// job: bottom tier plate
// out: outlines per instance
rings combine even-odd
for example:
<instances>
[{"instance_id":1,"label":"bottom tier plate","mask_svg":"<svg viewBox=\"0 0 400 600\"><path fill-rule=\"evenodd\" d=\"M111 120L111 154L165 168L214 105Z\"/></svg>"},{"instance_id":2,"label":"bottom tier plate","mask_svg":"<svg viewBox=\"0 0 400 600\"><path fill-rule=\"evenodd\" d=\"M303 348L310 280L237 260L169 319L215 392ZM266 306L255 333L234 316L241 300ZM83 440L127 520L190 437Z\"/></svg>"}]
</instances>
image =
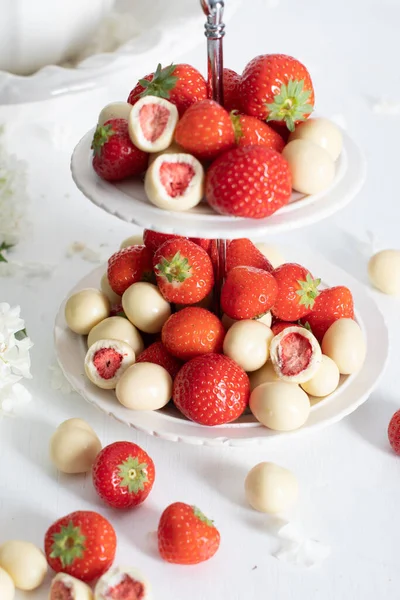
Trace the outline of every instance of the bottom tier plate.
<instances>
[{"instance_id":1,"label":"bottom tier plate","mask_svg":"<svg viewBox=\"0 0 400 600\"><path fill-rule=\"evenodd\" d=\"M337 422L358 408L369 396L377 384L384 370L387 359L389 346L387 329L383 318L373 299L368 294L365 287L342 270L323 259L304 250L294 250L286 249L285 255L287 259L306 265L315 276L321 276L325 285L347 285L353 293L356 309L356 318L363 330L367 341L367 353L365 362L362 368L357 374L343 378L337 390L329 396L319 401L314 401L308 421L301 429L286 433L274 432L257 423L252 415L244 415L235 423L214 427L205 427L185 419L171 404L159 411L132 411L119 404L113 392L99 389L88 380L84 372L84 359L87 348L86 338L76 335L67 327L64 316L65 299L59 310L55 324L55 347L58 361L65 376L75 390L87 401L119 421L141 431L171 441L203 445L225 445L238 446L269 442L281 438L291 438L328 425ZM91 272L76 285L67 296L86 287L98 287L106 267L100 267Z\"/></svg>"}]
</instances>

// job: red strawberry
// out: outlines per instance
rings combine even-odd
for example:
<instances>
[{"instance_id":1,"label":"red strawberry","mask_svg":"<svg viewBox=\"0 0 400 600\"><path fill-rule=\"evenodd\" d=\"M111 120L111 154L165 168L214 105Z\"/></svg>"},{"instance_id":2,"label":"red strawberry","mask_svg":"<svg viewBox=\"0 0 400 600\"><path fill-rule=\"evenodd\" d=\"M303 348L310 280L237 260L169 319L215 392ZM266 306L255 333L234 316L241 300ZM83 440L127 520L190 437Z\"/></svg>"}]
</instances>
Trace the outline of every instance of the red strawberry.
<instances>
[{"instance_id":1,"label":"red strawberry","mask_svg":"<svg viewBox=\"0 0 400 600\"><path fill-rule=\"evenodd\" d=\"M222 310L228 316L236 320L257 318L269 311L273 305L276 299L278 291L278 285L273 275L266 271L252 267L242 266L238 266L229 271L225 283L223 284L220 301Z\"/></svg>"},{"instance_id":2,"label":"red strawberry","mask_svg":"<svg viewBox=\"0 0 400 600\"><path fill-rule=\"evenodd\" d=\"M139 281L151 281L153 277L152 262L152 253L144 246L130 246L113 254L108 261L108 265L107 274L110 285L114 292L121 296L130 285Z\"/></svg>"},{"instance_id":3,"label":"red strawberry","mask_svg":"<svg viewBox=\"0 0 400 600\"><path fill-rule=\"evenodd\" d=\"M170 302L181 304L193 304L200 301L211 292L214 282L213 271L211 261L206 251L194 243L184 239L173 239L166 242L158 249L153 258L153 263L158 286L163 296Z\"/></svg>"},{"instance_id":4,"label":"red strawberry","mask_svg":"<svg viewBox=\"0 0 400 600\"><path fill-rule=\"evenodd\" d=\"M145 229L143 235L144 245L149 248L153 255L159 247L166 241L172 239L188 239L194 243L200 246L205 250L208 251L210 246L211 240L200 238L189 238L182 236L170 234L161 233Z\"/></svg>"},{"instance_id":5,"label":"red strawberry","mask_svg":"<svg viewBox=\"0 0 400 600\"><path fill-rule=\"evenodd\" d=\"M392 448L396 454L400 455L400 409L392 416L388 429L388 434L389 442Z\"/></svg>"},{"instance_id":6,"label":"red strawberry","mask_svg":"<svg viewBox=\"0 0 400 600\"><path fill-rule=\"evenodd\" d=\"M287 162L282 155L271 149L260 146L247 146L236 148L227 152L218 158L210 167L206 176L206 198L209 204L219 213L243 217L256 218L263 218L271 215L277 210L288 203L292 193L290 169Z\"/></svg>"},{"instance_id":7,"label":"red strawberry","mask_svg":"<svg viewBox=\"0 0 400 600\"><path fill-rule=\"evenodd\" d=\"M318 287L320 283L320 279L314 280L310 272L302 266L295 263L287 263L280 266L273 272L278 285L278 294L272 310L273 315L277 318L283 321L295 321L308 314L313 310L315 300L319 294Z\"/></svg>"},{"instance_id":8,"label":"red strawberry","mask_svg":"<svg viewBox=\"0 0 400 600\"><path fill-rule=\"evenodd\" d=\"M203 248L208 254L209 251L211 246L211 242L212 240L204 238L188 238L189 240Z\"/></svg>"},{"instance_id":9,"label":"red strawberry","mask_svg":"<svg viewBox=\"0 0 400 600\"><path fill-rule=\"evenodd\" d=\"M146 170L148 163L148 154L134 146L130 139L128 131L128 122L124 119L111 119L101 126L99 125L95 132L91 147L93 150L93 167L98 176L108 181L117 181L134 176L139 175Z\"/></svg>"},{"instance_id":10,"label":"red strawberry","mask_svg":"<svg viewBox=\"0 0 400 600\"><path fill-rule=\"evenodd\" d=\"M354 319L354 304L352 295L349 289L343 286L336 286L338 287L329 288L321 291L319 295L316 299L311 312L306 317L302 319L302 322L308 324L315 337L321 342L323 337L328 329L336 320L344 318Z\"/></svg>"},{"instance_id":11,"label":"red strawberry","mask_svg":"<svg viewBox=\"0 0 400 600\"><path fill-rule=\"evenodd\" d=\"M165 509L161 517L158 527L158 545L160 554L163 559L171 563L182 564L196 564L208 560L217 552L220 542L220 535L213 523L197 508L181 502L176 502Z\"/></svg>"},{"instance_id":12,"label":"red strawberry","mask_svg":"<svg viewBox=\"0 0 400 600\"><path fill-rule=\"evenodd\" d=\"M236 142L238 146L260 145L274 150L281 153L285 145L283 138L273 129L268 125L257 118L250 116L237 114L235 111L231 113L231 119L234 127Z\"/></svg>"},{"instance_id":13,"label":"red strawberry","mask_svg":"<svg viewBox=\"0 0 400 600\"><path fill-rule=\"evenodd\" d=\"M185 364L176 377L173 388L173 400L178 409L189 419L200 424L210 426L220 425L234 421L243 413L249 402L250 386L248 377L244 370L233 360L222 354L208 354L194 358Z\"/></svg>"},{"instance_id":14,"label":"red strawberry","mask_svg":"<svg viewBox=\"0 0 400 600\"><path fill-rule=\"evenodd\" d=\"M256 247L249 239L244 238L240 239L232 240L227 247L226 256L226 271L228 272L237 266L248 266L267 271L273 273L274 269L269 261Z\"/></svg>"},{"instance_id":15,"label":"red strawberry","mask_svg":"<svg viewBox=\"0 0 400 600\"><path fill-rule=\"evenodd\" d=\"M235 146L235 136L232 123L228 112L216 102L212 100L204 100L190 107L178 123L175 132L175 141L187 152L199 159L208 160L213 160L222 153Z\"/></svg>"},{"instance_id":16,"label":"red strawberry","mask_svg":"<svg viewBox=\"0 0 400 600\"><path fill-rule=\"evenodd\" d=\"M282 332L284 330L289 327L297 326L298 324L297 322L293 322L277 321L271 327L271 329L274 335L275 336Z\"/></svg>"},{"instance_id":17,"label":"red strawberry","mask_svg":"<svg viewBox=\"0 0 400 600\"><path fill-rule=\"evenodd\" d=\"M197 307L187 307L178 312L171 315L164 325L162 331L162 341L167 350L174 356L182 360L189 360L197 356L209 353L217 353L222 351L223 342L225 335L225 330L221 322L215 314L203 308Z\"/></svg>"},{"instance_id":18,"label":"red strawberry","mask_svg":"<svg viewBox=\"0 0 400 600\"><path fill-rule=\"evenodd\" d=\"M295 125L307 118L313 110L314 102L314 91L310 76L304 65L294 58L289 56L278 54L270 54L256 57L248 63L241 77L240 90L240 98L243 112L263 120L285 123L289 131L294 131Z\"/></svg>"},{"instance_id":19,"label":"red strawberry","mask_svg":"<svg viewBox=\"0 0 400 600\"><path fill-rule=\"evenodd\" d=\"M44 544L46 557L49 565L54 571L68 574L85 582L90 582L105 573L111 566L114 560L117 540L115 532L111 524L100 514L90 511L77 511L57 520L46 532Z\"/></svg>"},{"instance_id":20,"label":"red strawberry","mask_svg":"<svg viewBox=\"0 0 400 600\"><path fill-rule=\"evenodd\" d=\"M241 78L239 74L232 70L224 67L223 72L224 100L224 105L225 109L229 112L233 110L240 110L240 93L239 89L240 83Z\"/></svg>"},{"instance_id":21,"label":"red strawberry","mask_svg":"<svg viewBox=\"0 0 400 600\"><path fill-rule=\"evenodd\" d=\"M131 92L128 98L128 102L133 105L142 97L147 95L156 96L168 99L172 103L176 105L180 116L193 104L207 98L207 84L204 78L198 70L187 64L172 65L163 68L159 63L155 72L141 79Z\"/></svg>"},{"instance_id":22,"label":"red strawberry","mask_svg":"<svg viewBox=\"0 0 400 600\"><path fill-rule=\"evenodd\" d=\"M160 340L152 344L141 353L135 362L148 362L160 365L165 368L173 379L175 378L182 365L180 361L169 353L164 345Z\"/></svg>"},{"instance_id":23,"label":"red strawberry","mask_svg":"<svg viewBox=\"0 0 400 600\"><path fill-rule=\"evenodd\" d=\"M135 443L120 441L111 444L102 449L97 456L92 468L93 483L98 495L105 503L114 508L122 509L134 507L144 502L151 490L155 479L155 470L153 461L147 453Z\"/></svg>"}]
</instances>

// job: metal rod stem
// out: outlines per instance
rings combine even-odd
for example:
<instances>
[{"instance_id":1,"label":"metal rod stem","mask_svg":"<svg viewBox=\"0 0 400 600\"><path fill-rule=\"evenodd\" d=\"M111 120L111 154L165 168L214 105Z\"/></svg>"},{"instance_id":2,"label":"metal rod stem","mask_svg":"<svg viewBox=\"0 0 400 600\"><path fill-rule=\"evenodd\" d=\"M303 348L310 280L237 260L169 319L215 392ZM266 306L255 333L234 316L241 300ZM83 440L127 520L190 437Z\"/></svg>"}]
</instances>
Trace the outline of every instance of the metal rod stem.
<instances>
[{"instance_id":1,"label":"metal rod stem","mask_svg":"<svg viewBox=\"0 0 400 600\"><path fill-rule=\"evenodd\" d=\"M217 102L222 105L224 100L223 95L223 38L225 34L225 26L223 22L224 0L201 0L202 7L207 19L205 26L205 35L207 39L208 67L208 84L211 97Z\"/></svg>"}]
</instances>

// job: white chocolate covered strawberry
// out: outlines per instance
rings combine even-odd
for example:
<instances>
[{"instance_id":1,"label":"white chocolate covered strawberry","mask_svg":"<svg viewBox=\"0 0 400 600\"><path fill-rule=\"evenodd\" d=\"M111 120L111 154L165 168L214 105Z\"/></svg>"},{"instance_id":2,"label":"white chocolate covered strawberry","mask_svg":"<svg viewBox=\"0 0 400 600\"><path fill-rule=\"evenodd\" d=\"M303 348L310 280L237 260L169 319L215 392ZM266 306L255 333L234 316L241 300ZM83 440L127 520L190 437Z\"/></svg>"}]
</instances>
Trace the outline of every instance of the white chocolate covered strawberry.
<instances>
[{"instance_id":1,"label":"white chocolate covered strawberry","mask_svg":"<svg viewBox=\"0 0 400 600\"><path fill-rule=\"evenodd\" d=\"M299 326L293 326L285 329L272 339L270 347L270 355L273 366L280 379L290 383L303 383L311 379L318 369L322 359L322 355L320 346L317 340L311 332L304 328Z\"/></svg>"},{"instance_id":2,"label":"white chocolate covered strawberry","mask_svg":"<svg viewBox=\"0 0 400 600\"><path fill-rule=\"evenodd\" d=\"M134 364L135 360L135 353L131 346L126 343L119 340L105 340L104 339L96 342L90 346L85 358L85 371L87 376L94 384L103 389L115 389L117 383L122 375L128 367Z\"/></svg>"},{"instance_id":3,"label":"white chocolate covered strawberry","mask_svg":"<svg viewBox=\"0 0 400 600\"><path fill-rule=\"evenodd\" d=\"M128 120L129 135L133 144L140 149L147 152L158 152L168 148L173 140L175 129L179 118L177 107L164 98L152 96L144 96L131 109Z\"/></svg>"}]
</instances>

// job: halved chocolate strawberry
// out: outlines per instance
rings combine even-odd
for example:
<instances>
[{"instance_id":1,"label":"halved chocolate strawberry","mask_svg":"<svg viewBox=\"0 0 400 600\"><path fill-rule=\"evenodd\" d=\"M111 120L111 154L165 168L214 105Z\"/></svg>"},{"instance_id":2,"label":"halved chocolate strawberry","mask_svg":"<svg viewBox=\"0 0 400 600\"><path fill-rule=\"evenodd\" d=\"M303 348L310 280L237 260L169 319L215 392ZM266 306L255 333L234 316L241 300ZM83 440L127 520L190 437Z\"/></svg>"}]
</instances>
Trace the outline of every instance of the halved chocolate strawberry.
<instances>
[{"instance_id":1,"label":"halved chocolate strawberry","mask_svg":"<svg viewBox=\"0 0 400 600\"><path fill-rule=\"evenodd\" d=\"M133 107L129 115L128 122L129 134L133 144L137 147L147 152L158 152L167 149L172 143L176 126L178 122L178 111L175 105L163 98L152 96L145 96L138 101Z\"/></svg>"},{"instance_id":2,"label":"halved chocolate strawberry","mask_svg":"<svg viewBox=\"0 0 400 600\"><path fill-rule=\"evenodd\" d=\"M297 326L287 327L272 339L270 347L270 357L275 371L281 380L293 383L303 383L311 379L318 369L322 359L322 354L320 346L317 340L312 333L303 327Z\"/></svg>"},{"instance_id":3,"label":"halved chocolate strawberry","mask_svg":"<svg viewBox=\"0 0 400 600\"><path fill-rule=\"evenodd\" d=\"M99 340L90 346L85 358L85 370L86 374L92 383L103 389L115 389L119 379L127 368L135 363L135 351L125 342L117 340Z\"/></svg>"}]
</instances>

